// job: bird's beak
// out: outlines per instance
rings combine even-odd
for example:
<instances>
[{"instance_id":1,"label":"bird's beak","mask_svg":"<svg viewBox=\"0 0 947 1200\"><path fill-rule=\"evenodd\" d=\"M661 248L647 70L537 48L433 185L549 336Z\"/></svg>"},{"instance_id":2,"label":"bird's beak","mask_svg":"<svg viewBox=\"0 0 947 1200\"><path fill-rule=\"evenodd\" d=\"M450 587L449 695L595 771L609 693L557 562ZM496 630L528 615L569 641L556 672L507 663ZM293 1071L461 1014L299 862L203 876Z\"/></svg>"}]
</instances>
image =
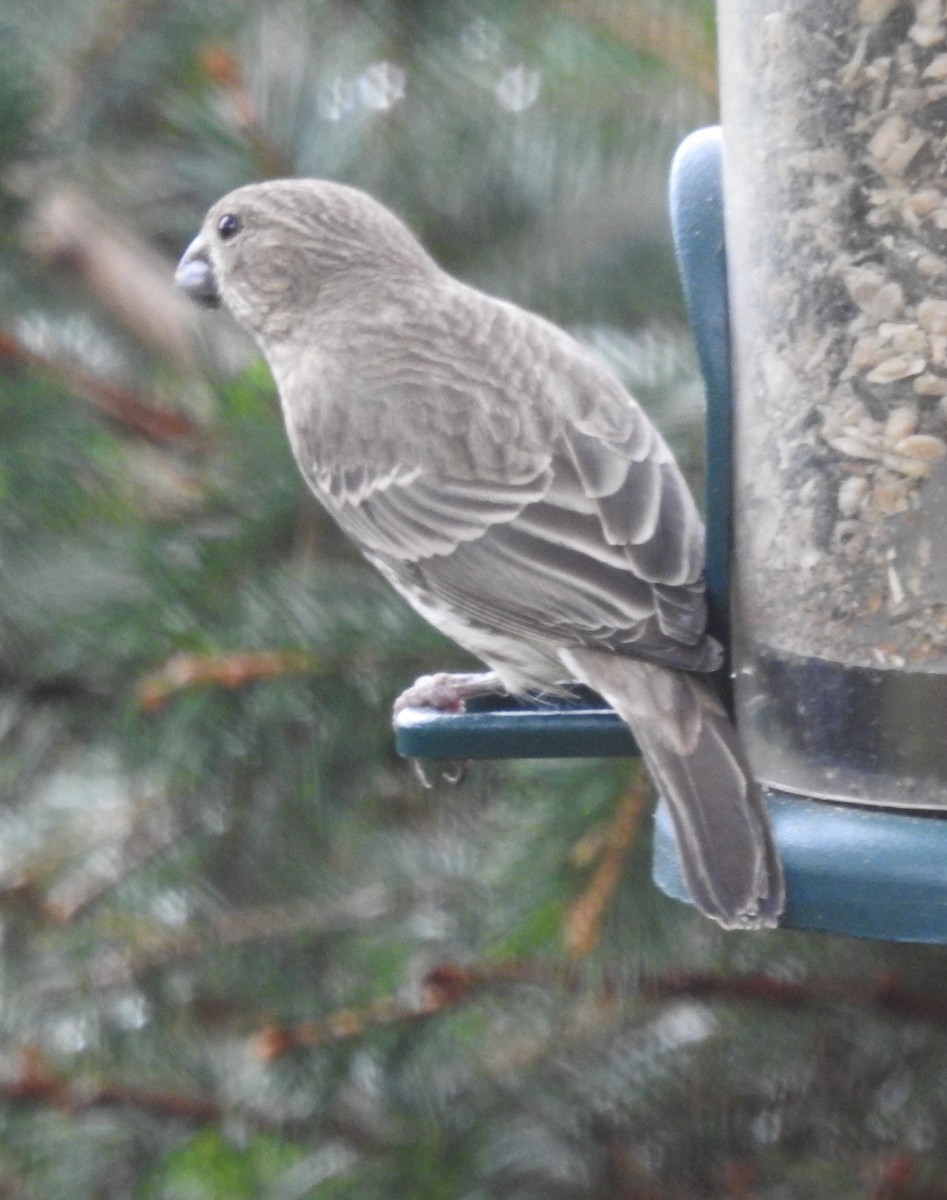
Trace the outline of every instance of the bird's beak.
<instances>
[{"instance_id":1,"label":"bird's beak","mask_svg":"<svg viewBox=\"0 0 947 1200\"><path fill-rule=\"evenodd\" d=\"M203 235L198 235L190 244L181 259L175 272L175 284L200 303L209 307L217 307L220 303L220 297L215 276Z\"/></svg>"}]
</instances>

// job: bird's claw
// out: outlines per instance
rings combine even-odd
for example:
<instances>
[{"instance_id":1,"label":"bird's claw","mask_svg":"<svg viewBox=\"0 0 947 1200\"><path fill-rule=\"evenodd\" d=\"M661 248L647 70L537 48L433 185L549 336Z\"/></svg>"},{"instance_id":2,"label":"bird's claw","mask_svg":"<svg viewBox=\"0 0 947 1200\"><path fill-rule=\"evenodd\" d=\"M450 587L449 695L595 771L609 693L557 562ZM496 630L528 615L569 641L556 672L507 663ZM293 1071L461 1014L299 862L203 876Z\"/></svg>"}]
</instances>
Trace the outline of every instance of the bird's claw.
<instances>
[{"instance_id":1,"label":"bird's claw","mask_svg":"<svg viewBox=\"0 0 947 1200\"><path fill-rule=\"evenodd\" d=\"M440 672L420 677L395 700L393 707L394 716L408 708L432 708L439 711L459 713L465 710L467 700L477 696L489 694L503 689L498 676L492 672L483 672L463 674Z\"/></svg>"},{"instance_id":2,"label":"bird's claw","mask_svg":"<svg viewBox=\"0 0 947 1200\"><path fill-rule=\"evenodd\" d=\"M469 760L463 759L454 760L437 760L434 764L440 780L451 785L459 785L465 780L469 766ZM424 788L429 790L433 788L434 784L428 772L428 764L420 759L410 759L411 765L416 777Z\"/></svg>"}]
</instances>

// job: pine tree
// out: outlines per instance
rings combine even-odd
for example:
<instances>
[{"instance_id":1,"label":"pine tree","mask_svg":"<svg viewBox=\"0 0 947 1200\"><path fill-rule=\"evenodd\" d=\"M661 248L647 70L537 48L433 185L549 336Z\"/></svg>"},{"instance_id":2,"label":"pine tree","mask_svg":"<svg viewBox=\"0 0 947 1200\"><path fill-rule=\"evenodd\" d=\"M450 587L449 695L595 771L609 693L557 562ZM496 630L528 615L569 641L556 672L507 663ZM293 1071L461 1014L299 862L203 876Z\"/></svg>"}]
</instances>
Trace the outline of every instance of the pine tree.
<instances>
[{"instance_id":1,"label":"pine tree","mask_svg":"<svg viewBox=\"0 0 947 1200\"><path fill-rule=\"evenodd\" d=\"M403 213L447 269L568 324L614 362L698 475L700 390L683 323L664 213L666 166L680 136L713 118L713 18L708 0L452 0L64 1L7 7L0 44L0 407L0 796L0 1195L21 1198L360 1197L535 1199L944 1195L944 953L788 933L724 936L650 883L647 785L632 762L561 761L476 764L463 784L423 788L391 748L390 700L422 671L464 665L463 655L416 619L327 524L292 466L268 374L227 318L200 314L171 288L171 268L211 200L237 184L277 174L321 174L365 187Z\"/></svg>"}]
</instances>

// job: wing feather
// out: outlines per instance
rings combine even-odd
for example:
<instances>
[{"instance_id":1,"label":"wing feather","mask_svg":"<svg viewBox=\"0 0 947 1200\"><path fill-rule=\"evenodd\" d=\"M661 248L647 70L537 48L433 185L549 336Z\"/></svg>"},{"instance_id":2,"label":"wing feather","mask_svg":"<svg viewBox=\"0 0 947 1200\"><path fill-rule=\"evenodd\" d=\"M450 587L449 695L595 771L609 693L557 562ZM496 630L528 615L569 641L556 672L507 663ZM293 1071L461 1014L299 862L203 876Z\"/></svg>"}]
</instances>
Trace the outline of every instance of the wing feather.
<instances>
[{"instance_id":1,"label":"wing feather","mask_svg":"<svg viewBox=\"0 0 947 1200\"><path fill-rule=\"evenodd\" d=\"M610 372L560 330L499 301L487 310L479 294L473 317L490 316L480 336L457 298L445 307L436 345L406 362L393 359L389 373L359 382L371 394L379 421L374 439L365 427L348 421L340 401L334 419L349 441L328 438L334 458L306 471L314 489L339 522L406 595L433 612L441 604L460 620L501 635L623 650L672 665L699 668L709 663L702 578L703 528L693 501L663 439ZM450 399L446 406L434 403L440 390ZM443 348L451 341L457 350L454 360ZM490 362L503 346L506 361Z\"/></svg>"}]
</instances>

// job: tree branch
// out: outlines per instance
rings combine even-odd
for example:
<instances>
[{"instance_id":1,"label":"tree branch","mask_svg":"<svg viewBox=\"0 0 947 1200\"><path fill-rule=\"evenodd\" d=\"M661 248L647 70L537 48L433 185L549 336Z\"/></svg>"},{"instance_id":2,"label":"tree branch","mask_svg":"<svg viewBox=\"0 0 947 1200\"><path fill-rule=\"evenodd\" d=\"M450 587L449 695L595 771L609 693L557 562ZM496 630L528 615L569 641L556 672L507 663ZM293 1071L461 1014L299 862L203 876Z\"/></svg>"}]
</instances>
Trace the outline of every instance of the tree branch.
<instances>
[{"instance_id":1,"label":"tree branch","mask_svg":"<svg viewBox=\"0 0 947 1200\"><path fill-rule=\"evenodd\" d=\"M206 654L178 653L172 656L156 671L143 678L136 689L137 704L144 712L155 712L165 707L176 692L200 686L215 685L235 690L258 680L276 678L292 674L310 673L317 668L318 662L314 655L298 651L257 651L231 654Z\"/></svg>"},{"instance_id":2,"label":"tree branch","mask_svg":"<svg viewBox=\"0 0 947 1200\"><path fill-rule=\"evenodd\" d=\"M101 379L73 364L55 359L31 348L9 330L0 330L0 362L12 363L40 370L58 380L104 415L151 441L161 443L185 442L196 443L204 439L205 433L193 419L183 413L154 405L132 391Z\"/></svg>"}]
</instances>

